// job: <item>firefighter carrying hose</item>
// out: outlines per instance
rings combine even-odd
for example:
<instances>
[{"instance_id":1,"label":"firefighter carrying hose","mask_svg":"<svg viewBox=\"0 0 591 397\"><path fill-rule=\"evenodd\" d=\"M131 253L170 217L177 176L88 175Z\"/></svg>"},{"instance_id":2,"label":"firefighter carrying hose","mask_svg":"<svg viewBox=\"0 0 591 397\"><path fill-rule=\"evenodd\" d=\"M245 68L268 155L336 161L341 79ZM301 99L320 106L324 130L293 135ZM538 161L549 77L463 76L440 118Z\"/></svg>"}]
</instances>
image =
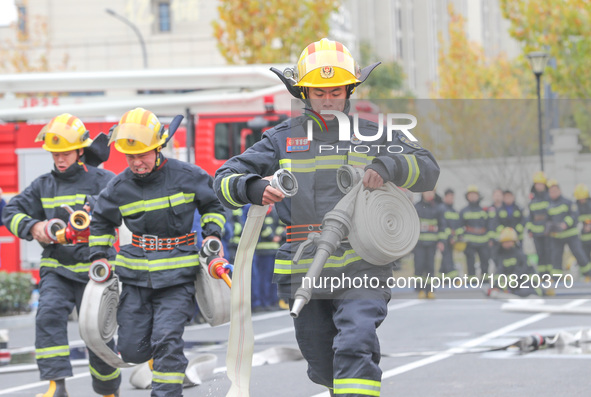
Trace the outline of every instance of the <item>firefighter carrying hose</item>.
<instances>
[{"instance_id":1,"label":"firefighter carrying hose","mask_svg":"<svg viewBox=\"0 0 591 397\"><path fill-rule=\"evenodd\" d=\"M391 143L386 140L386 134L372 144L370 152L357 153L349 149L360 142L350 132L351 140L339 141L339 122L335 116L323 114L327 129L315 123L307 124L307 115L290 119L265 132L261 140L243 153L227 161L217 172L214 186L222 204L236 209L250 203L261 205L275 204L279 217L287 226L287 241L276 254L274 277L280 298L289 300L292 307L294 294L314 257L316 247L308 247L296 265L292 260L294 253L310 232L318 232L324 216L343 196L336 183L337 168L345 164L365 168L363 184L367 189L378 189L387 181L416 192L433 190L439 174L439 168L431 153L398 132L394 132ZM308 375L313 382L326 386L334 396L378 396L381 388L380 352L376 329L386 317L390 291L385 285L392 272L392 265L374 266L361 259L345 239L328 260L320 277L330 280L368 276L380 281L379 287L355 288L344 285L339 288L315 288L312 299L294 320L298 344L308 364ZM338 42L323 39L307 46L302 53L295 69L289 69L285 75L273 68L292 95L304 102L308 111L319 113L323 110L340 111L348 115L350 107L349 98L357 85L362 83L377 64L360 70L347 48ZM280 168L287 169L297 177L299 193L288 199L278 190L270 186L269 177ZM378 125L360 118L358 128L362 136L377 136ZM377 145L401 145L403 153L392 154L377 150ZM307 140L307 125L312 129L313 139ZM329 145L339 150L320 152Z\"/></svg>"},{"instance_id":2,"label":"firefighter carrying hose","mask_svg":"<svg viewBox=\"0 0 591 397\"><path fill-rule=\"evenodd\" d=\"M117 314L118 330L118 348L124 361L140 363L152 360L152 396L181 396L185 370L188 362L184 354L182 336L185 323L190 320L195 310L195 285L199 247L195 246L196 236L191 231L195 209L200 210L203 240L220 239L225 221L224 211L212 188L212 178L198 166L163 157L161 150L168 138L164 127L153 113L140 107L125 113L112 133L111 141L119 152L124 153L129 167L113 179L99 197L93 215L89 242L91 261L110 261L123 285ZM113 246L116 239L115 230L123 221L132 233L132 243L121 247L117 256Z\"/></svg>"},{"instance_id":3,"label":"firefighter carrying hose","mask_svg":"<svg viewBox=\"0 0 591 397\"><path fill-rule=\"evenodd\" d=\"M93 141L81 120L69 114L61 114L50 121L38 134L36 141L44 141L43 148L52 154L55 167L52 171L37 178L20 194L11 199L2 214L3 221L14 235L28 241L35 239L44 247L40 267L40 294L36 320L36 357L41 379L50 381L49 390L42 397L67 397L65 378L72 376L67 331L68 316L74 307L79 308L87 281L90 264L88 244L63 245L53 243L46 231L48 220L58 218L67 223L70 215L61 205L65 204L76 210L82 210L87 200L93 201L91 196L98 195L114 175L111 171L95 168L109 156L106 135L100 135ZM89 350L89 363L94 391L100 395L117 396L121 379L120 370L110 367ZM112 340L109 345L113 349Z\"/></svg>"}]
</instances>

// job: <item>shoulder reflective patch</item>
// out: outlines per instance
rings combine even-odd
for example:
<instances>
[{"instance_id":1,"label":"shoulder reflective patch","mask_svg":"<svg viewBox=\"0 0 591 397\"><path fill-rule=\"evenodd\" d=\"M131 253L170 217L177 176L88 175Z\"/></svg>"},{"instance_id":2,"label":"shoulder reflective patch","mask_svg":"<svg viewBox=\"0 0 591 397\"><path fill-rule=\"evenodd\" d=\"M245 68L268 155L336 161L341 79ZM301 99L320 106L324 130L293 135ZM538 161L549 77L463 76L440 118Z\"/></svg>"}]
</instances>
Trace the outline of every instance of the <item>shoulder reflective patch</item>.
<instances>
[{"instance_id":1,"label":"shoulder reflective patch","mask_svg":"<svg viewBox=\"0 0 591 397\"><path fill-rule=\"evenodd\" d=\"M416 142L410 141L406 136L402 135L400 135L399 138L400 141L410 147L416 149L422 149L422 147Z\"/></svg>"},{"instance_id":2,"label":"shoulder reflective patch","mask_svg":"<svg viewBox=\"0 0 591 397\"><path fill-rule=\"evenodd\" d=\"M308 139L306 138L292 138L288 137L287 139L286 137L286 152L299 152L308 151L310 148L310 143Z\"/></svg>"}]
</instances>

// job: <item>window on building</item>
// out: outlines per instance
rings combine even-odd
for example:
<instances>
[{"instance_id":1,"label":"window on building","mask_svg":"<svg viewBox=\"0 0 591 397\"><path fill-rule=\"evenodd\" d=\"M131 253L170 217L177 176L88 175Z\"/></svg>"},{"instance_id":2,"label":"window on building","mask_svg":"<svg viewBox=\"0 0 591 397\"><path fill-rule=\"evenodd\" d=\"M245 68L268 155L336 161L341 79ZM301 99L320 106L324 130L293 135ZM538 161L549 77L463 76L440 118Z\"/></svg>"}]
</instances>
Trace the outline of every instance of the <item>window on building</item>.
<instances>
[{"instance_id":1,"label":"window on building","mask_svg":"<svg viewBox=\"0 0 591 397\"><path fill-rule=\"evenodd\" d=\"M27 11L25 6L18 6L17 11L18 9L18 18L17 22L18 36L19 40L27 40L28 38L27 21Z\"/></svg>"},{"instance_id":2,"label":"window on building","mask_svg":"<svg viewBox=\"0 0 591 397\"><path fill-rule=\"evenodd\" d=\"M171 11L170 2L166 1L159 1L158 4L158 26L160 32L171 32Z\"/></svg>"}]
</instances>

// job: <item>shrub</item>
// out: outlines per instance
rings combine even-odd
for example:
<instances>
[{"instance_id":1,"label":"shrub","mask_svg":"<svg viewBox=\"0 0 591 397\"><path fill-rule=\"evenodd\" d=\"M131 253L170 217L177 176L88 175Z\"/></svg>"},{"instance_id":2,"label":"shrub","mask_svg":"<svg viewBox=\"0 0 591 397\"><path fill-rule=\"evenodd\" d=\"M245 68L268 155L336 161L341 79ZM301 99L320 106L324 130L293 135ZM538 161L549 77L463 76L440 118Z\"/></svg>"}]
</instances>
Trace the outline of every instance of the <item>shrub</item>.
<instances>
[{"instance_id":1,"label":"shrub","mask_svg":"<svg viewBox=\"0 0 591 397\"><path fill-rule=\"evenodd\" d=\"M33 286L31 275L27 273L9 273L0 271L0 314L7 314L18 313L29 310L29 302Z\"/></svg>"}]
</instances>

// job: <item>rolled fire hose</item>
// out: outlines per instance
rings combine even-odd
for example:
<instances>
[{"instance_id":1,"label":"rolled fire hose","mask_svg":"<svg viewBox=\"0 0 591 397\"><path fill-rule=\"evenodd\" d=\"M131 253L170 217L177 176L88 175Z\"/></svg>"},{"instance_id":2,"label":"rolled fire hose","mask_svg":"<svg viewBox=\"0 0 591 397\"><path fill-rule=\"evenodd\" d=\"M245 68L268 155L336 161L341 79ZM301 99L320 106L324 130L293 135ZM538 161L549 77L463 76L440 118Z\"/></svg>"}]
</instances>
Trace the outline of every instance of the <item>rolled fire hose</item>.
<instances>
[{"instance_id":1,"label":"rolled fire hose","mask_svg":"<svg viewBox=\"0 0 591 397\"><path fill-rule=\"evenodd\" d=\"M251 317L251 276L253 255L267 211L268 206L251 205L237 250L232 279L232 306L228 349L226 359L227 375L232 384L225 397L249 397L250 376L253 358L254 338ZM298 187L296 178L287 170L279 170L274 175L270 185L282 192L287 198L297 194Z\"/></svg>"},{"instance_id":2,"label":"rolled fire hose","mask_svg":"<svg viewBox=\"0 0 591 397\"><path fill-rule=\"evenodd\" d=\"M79 331L88 348L106 363L111 366L117 368L131 367L137 364L132 363L127 363L116 353L109 348L106 343L112 339L117 329L117 322L116 317L119 298L119 285L117 276L103 282L98 282L91 278L87 284L83 296L80 308L79 319ZM92 270L97 271L96 264ZM105 277L101 273L100 278Z\"/></svg>"},{"instance_id":3,"label":"rolled fire hose","mask_svg":"<svg viewBox=\"0 0 591 397\"><path fill-rule=\"evenodd\" d=\"M326 262L340 245L341 240L347 237L354 251L364 260L374 265L383 266L410 253L417 243L420 232L420 221L414 205L408 197L391 182L385 183L381 188L371 191L364 189L362 182L364 171L345 164L337 172L337 183L341 191L346 194L337 204L334 209L328 212L323 219L321 233L310 233L307 241L301 244L294 256L294 262L298 262L305 248L313 243L317 247L315 255L305 278L312 280L320 276ZM293 318L298 316L304 305L308 303L312 296L312 288L302 286L295 292L295 300L290 313Z\"/></svg>"},{"instance_id":4,"label":"rolled fire hose","mask_svg":"<svg viewBox=\"0 0 591 397\"><path fill-rule=\"evenodd\" d=\"M208 240L210 243L203 247L199 255L201 264L198 269L195 285L196 290L195 295L198 305L200 311L207 323L213 326L217 326L226 323L230 320L231 296L231 291L223 280L215 278L208 274L208 269L207 258L217 255L222 247L217 247L213 251L209 251L209 247L215 245L218 240Z\"/></svg>"}]
</instances>

